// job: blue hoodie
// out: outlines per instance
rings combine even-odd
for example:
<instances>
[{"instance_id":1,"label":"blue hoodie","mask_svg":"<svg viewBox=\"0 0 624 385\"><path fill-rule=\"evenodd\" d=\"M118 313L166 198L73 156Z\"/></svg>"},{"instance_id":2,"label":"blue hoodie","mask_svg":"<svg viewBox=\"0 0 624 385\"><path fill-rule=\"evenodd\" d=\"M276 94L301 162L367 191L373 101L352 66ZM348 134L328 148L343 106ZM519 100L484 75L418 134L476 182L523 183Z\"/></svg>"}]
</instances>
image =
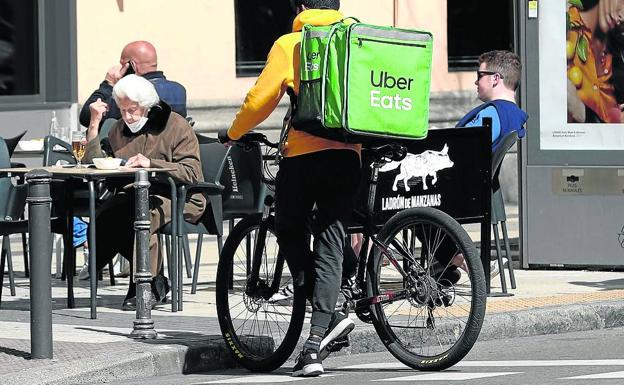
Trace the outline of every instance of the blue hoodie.
<instances>
[{"instance_id":1,"label":"blue hoodie","mask_svg":"<svg viewBox=\"0 0 624 385\"><path fill-rule=\"evenodd\" d=\"M525 133L524 125L529 116L514 103L506 100L494 100L483 104L475 108L465 115L458 123L455 127L461 127L482 126L482 118L487 117L492 117L492 152L495 152L502 139L509 133L516 131L519 138L524 137Z\"/></svg>"}]
</instances>

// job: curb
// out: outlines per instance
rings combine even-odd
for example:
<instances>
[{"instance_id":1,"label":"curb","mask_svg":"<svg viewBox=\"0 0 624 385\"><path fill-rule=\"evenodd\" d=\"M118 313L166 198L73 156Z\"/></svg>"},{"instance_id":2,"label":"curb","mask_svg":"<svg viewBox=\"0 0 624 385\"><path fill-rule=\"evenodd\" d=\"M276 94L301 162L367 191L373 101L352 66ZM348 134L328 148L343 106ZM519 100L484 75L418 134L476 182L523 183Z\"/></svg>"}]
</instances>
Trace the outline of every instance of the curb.
<instances>
[{"instance_id":1,"label":"curb","mask_svg":"<svg viewBox=\"0 0 624 385\"><path fill-rule=\"evenodd\" d=\"M49 365L35 370L21 370L13 374L0 376L0 385L28 384L33 385L59 385L103 383L107 382L140 379L142 383L152 377L232 368L236 365L220 336L211 336L202 341L190 341L171 340L164 344L150 344L136 343L129 351L125 351L120 356L102 355L87 359L60 363L51 360Z\"/></svg>"},{"instance_id":2,"label":"curb","mask_svg":"<svg viewBox=\"0 0 624 385\"><path fill-rule=\"evenodd\" d=\"M87 384L136 379L146 380L150 377L236 368L236 362L231 358L224 342L219 336L210 336L207 341L188 341L172 340L166 344L139 345L133 354L122 357L98 357L91 360L73 361L69 363L52 363L47 367L34 371L25 370L6 376L0 376L0 384L29 384L52 385ZM624 326L624 303L620 301L608 301L577 305L570 305L500 313L487 314L479 337L479 341L593 330ZM336 355L348 355L382 351L386 350L372 326L358 323L351 335L351 341L358 341L350 347L336 353Z\"/></svg>"}]
</instances>

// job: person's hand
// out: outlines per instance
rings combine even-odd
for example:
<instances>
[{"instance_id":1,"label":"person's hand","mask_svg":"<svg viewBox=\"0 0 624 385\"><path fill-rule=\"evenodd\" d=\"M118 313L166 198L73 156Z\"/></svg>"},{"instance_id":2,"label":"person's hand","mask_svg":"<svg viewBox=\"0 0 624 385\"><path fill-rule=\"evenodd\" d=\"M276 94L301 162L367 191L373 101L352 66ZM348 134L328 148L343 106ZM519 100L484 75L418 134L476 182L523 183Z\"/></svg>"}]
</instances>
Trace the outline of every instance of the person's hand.
<instances>
[{"instance_id":1,"label":"person's hand","mask_svg":"<svg viewBox=\"0 0 624 385\"><path fill-rule=\"evenodd\" d=\"M126 167L139 168L149 168L151 164L150 159L144 156L144 155L140 153L136 155L131 157L130 157L127 161L125 165Z\"/></svg>"},{"instance_id":2,"label":"person's hand","mask_svg":"<svg viewBox=\"0 0 624 385\"><path fill-rule=\"evenodd\" d=\"M90 140L98 134L99 126L100 123L103 119L109 109L108 105L99 98L97 100L89 105L90 115L90 123L88 129L87 136L87 140Z\"/></svg>"},{"instance_id":3,"label":"person's hand","mask_svg":"<svg viewBox=\"0 0 624 385\"><path fill-rule=\"evenodd\" d=\"M232 140L228 135L228 129L222 129L218 130L217 135L219 142L223 144L227 147L229 147L233 145L233 141Z\"/></svg>"},{"instance_id":4,"label":"person's hand","mask_svg":"<svg viewBox=\"0 0 624 385\"><path fill-rule=\"evenodd\" d=\"M113 86L125 75L130 63L126 62L123 66L118 64L110 68L105 76L105 80L109 85Z\"/></svg>"},{"instance_id":5,"label":"person's hand","mask_svg":"<svg viewBox=\"0 0 624 385\"><path fill-rule=\"evenodd\" d=\"M600 0L598 6L598 20L600 28L602 32L606 33L620 24L624 21L624 0Z\"/></svg>"}]
</instances>

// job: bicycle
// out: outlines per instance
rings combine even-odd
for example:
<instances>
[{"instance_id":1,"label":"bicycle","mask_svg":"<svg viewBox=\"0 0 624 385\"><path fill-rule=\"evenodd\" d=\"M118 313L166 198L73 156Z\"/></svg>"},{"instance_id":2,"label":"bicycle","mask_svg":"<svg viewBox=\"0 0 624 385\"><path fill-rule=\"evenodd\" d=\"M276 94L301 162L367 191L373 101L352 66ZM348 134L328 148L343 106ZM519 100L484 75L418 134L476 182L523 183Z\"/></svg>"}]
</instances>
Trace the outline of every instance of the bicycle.
<instances>
[{"instance_id":1,"label":"bicycle","mask_svg":"<svg viewBox=\"0 0 624 385\"><path fill-rule=\"evenodd\" d=\"M404 146L393 143L364 150L371 162L372 170L368 183L368 197L364 210L354 210L356 225L349 227L350 232L363 232L363 244L358 257L356 273L341 290L345 298L342 307L344 312L354 311L360 320L374 325L376 332L392 355L407 366L426 371L443 370L456 364L469 352L479 335L485 314L486 290L483 268L475 247L465 230L451 216L432 208L409 208L396 214L382 226L373 223L372 214L379 168L387 162L400 160L407 154ZM294 352L302 331L306 309L305 294L296 289L289 297L282 294L292 286L293 279L277 244L274 231L273 198L268 196L263 214L248 216L238 222L226 239L218 265L216 285L217 313L222 334L233 356L243 367L255 372L268 372L279 368ZM454 282L445 275L449 266L437 262L436 252L449 247L440 247L443 243L454 247L453 256L462 253L465 261L459 282ZM259 142L271 148L278 147L262 134L249 132L238 143ZM340 346L329 346L328 351L339 350ZM265 166L271 156L264 157Z\"/></svg>"}]
</instances>

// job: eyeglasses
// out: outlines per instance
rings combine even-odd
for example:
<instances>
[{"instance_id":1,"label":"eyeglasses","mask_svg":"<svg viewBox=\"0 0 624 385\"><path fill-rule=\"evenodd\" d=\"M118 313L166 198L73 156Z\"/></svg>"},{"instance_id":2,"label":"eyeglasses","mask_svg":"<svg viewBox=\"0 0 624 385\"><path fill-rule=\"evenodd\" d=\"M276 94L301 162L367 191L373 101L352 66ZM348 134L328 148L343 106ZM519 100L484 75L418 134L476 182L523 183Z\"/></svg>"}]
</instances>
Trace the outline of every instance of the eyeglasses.
<instances>
[{"instance_id":1,"label":"eyeglasses","mask_svg":"<svg viewBox=\"0 0 624 385\"><path fill-rule=\"evenodd\" d=\"M498 74L500 79L504 79L503 74L502 76L499 72L491 71L484 71L478 70L477 73L477 80L479 80L483 77L489 75L491 75Z\"/></svg>"}]
</instances>

